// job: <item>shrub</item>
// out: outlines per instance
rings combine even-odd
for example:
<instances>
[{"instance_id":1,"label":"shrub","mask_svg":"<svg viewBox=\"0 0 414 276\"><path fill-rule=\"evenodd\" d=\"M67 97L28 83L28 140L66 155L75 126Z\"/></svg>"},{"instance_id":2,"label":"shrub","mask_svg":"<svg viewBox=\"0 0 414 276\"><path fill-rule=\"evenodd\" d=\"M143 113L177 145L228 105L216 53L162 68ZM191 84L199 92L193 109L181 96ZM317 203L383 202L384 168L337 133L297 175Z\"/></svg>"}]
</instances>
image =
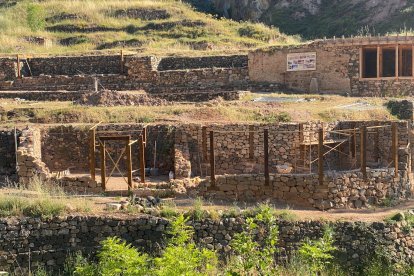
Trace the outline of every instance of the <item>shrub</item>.
<instances>
[{"instance_id":1,"label":"shrub","mask_svg":"<svg viewBox=\"0 0 414 276\"><path fill-rule=\"evenodd\" d=\"M258 212L254 217L248 217L246 220L246 227L243 232L235 235L231 243L231 245L234 251L234 256L229 260L228 273L231 275L271 275L275 273L277 267L275 262L276 246L278 239L278 227L272 210L269 205L261 205L257 208ZM260 243L257 241L259 240L263 241Z\"/></svg>"},{"instance_id":2,"label":"shrub","mask_svg":"<svg viewBox=\"0 0 414 276\"><path fill-rule=\"evenodd\" d=\"M27 23L29 27L33 32L41 30L45 29L44 28L46 23L45 18L45 12L43 8L39 5L35 4L29 4L27 7Z\"/></svg>"},{"instance_id":3,"label":"shrub","mask_svg":"<svg viewBox=\"0 0 414 276\"><path fill-rule=\"evenodd\" d=\"M331 260L334 258L331 253L337 249L337 248L333 246L334 239L333 238L333 232L331 228L327 227L324 231L324 234L322 238L316 241L306 240L301 247L298 252L299 256L308 264L311 271L314 275L316 275L326 269L329 264L331 264Z\"/></svg>"},{"instance_id":4,"label":"shrub","mask_svg":"<svg viewBox=\"0 0 414 276\"><path fill-rule=\"evenodd\" d=\"M217 256L213 251L206 249L198 249L192 239L194 233L191 226L186 225L187 219L181 214L177 219L172 222L168 233L171 237L161 257L155 259L155 264L156 268L155 273L157 275L169 275L173 276L186 275L213 275L216 269L217 263Z\"/></svg>"}]
</instances>

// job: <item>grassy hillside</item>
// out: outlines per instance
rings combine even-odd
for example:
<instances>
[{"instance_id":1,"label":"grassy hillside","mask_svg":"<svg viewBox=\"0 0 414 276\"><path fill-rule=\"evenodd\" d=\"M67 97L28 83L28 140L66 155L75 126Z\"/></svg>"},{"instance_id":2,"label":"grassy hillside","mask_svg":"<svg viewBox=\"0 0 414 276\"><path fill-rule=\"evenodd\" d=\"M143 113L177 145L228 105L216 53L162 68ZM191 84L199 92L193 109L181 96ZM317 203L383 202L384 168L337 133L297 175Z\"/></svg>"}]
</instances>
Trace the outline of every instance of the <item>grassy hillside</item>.
<instances>
[{"instance_id":1,"label":"grassy hillside","mask_svg":"<svg viewBox=\"0 0 414 276\"><path fill-rule=\"evenodd\" d=\"M283 32L287 34L297 34L307 39L338 36L363 35L373 35L391 33L400 33L411 32L414 27L414 0L321 0L315 1L311 0L263 0L259 1L253 0L238 1L230 0L185 0L190 2L200 10L204 10L238 20L244 21L248 20L256 22L261 22L278 27Z\"/></svg>"},{"instance_id":2,"label":"grassy hillside","mask_svg":"<svg viewBox=\"0 0 414 276\"><path fill-rule=\"evenodd\" d=\"M274 28L269 28L262 24L240 23L225 19L217 19L212 16L193 10L189 5L177 0L54 0L32 1L0 0L0 54L23 53L29 54L34 53L48 54L97 51L117 51L122 48L144 53L161 54L211 54L219 52L227 52L244 51L250 48L268 45L298 43L297 38L284 35ZM39 45L34 37L45 38L52 42L52 46Z\"/></svg>"}]
</instances>

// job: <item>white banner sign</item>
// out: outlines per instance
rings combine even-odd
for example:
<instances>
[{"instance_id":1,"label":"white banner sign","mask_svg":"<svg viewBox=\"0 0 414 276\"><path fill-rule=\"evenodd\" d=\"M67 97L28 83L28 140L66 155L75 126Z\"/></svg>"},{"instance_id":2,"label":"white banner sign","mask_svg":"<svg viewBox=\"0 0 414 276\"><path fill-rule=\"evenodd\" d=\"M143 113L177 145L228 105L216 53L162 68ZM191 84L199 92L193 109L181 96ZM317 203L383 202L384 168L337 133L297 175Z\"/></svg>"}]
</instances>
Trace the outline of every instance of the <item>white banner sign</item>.
<instances>
[{"instance_id":1,"label":"white banner sign","mask_svg":"<svg viewBox=\"0 0 414 276\"><path fill-rule=\"evenodd\" d=\"M287 71L303 71L316 70L316 52L309 52L307 53L295 53L287 54Z\"/></svg>"}]
</instances>

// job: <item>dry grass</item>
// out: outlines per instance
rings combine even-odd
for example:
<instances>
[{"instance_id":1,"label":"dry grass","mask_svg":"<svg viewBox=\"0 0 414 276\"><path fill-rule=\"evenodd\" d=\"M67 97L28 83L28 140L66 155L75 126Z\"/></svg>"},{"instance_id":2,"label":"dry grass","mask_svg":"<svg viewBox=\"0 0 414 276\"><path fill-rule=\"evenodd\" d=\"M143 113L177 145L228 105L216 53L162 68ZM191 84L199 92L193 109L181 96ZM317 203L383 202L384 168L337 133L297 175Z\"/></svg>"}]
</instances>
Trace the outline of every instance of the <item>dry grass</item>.
<instances>
[{"instance_id":1,"label":"dry grass","mask_svg":"<svg viewBox=\"0 0 414 276\"><path fill-rule=\"evenodd\" d=\"M209 15L195 11L188 5L176 0L73 0L69 1L55 0L47 0L35 2L45 14L40 20L63 13L76 14L80 17L76 19L67 19L60 22L46 22L46 26L63 25L89 26L94 25L114 28L118 27L119 31L80 33L51 32L44 29L32 31L27 22L27 8L31 1L21 1L15 6L7 8L0 8L0 53L7 54L11 53L36 54L52 54L88 52L95 51L100 44L108 42L136 39L145 43L142 47L132 47L131 49L145 54L147 53L164 55L180 53L186 55L212 54L241 51L245 51L249 48L269 45L298 44L299 38L281 34L278 29L268 27L262 24L240 23L225 19L217 19ZM110 15L112 11L130 8L165 9L172 17L164 20L145 21L140 19L122 18L116 18ZM202 27L180 27L157 30L152 29L129 32L124 29L130 25L138 29L145 26L149 23L176 22L183 20L201 21L206 25ZM53 41L53 46L48 48L29 43L23 39L27 36L35 36L48 38ZM87 37L88 41L77 45L65 46L59 44L59 39L82 35ZM215 44L215 51L193 51L189 44L202 41ZM241 35L239 30L246 27L250 30L254 30L253 35Z\"/></svg>"},{"instance_id":2,"label":"dry grass","mask_svg":"<svg viewBox=\"0 0 414 276\"><path fill-rule=\"evenodd\" d=\"M198 104L190 103L178 103L166 106L116 107L81 107L68 102L38 102L7 100L1 100L0 109L1 125L9 125L15 123L95 123L99 122L110 123L127 123L174 122L260 122L267 123L293 121L303 121L370 120L384 120L393 118L384 106L387 99L379 98L354 98L338 96L268 94L247 94L242 100L229 102L218 100ZM312 99L312 101L291 102L255 102L251 100L263 96L279 99L294 99L305 98ZM7 113L15 115L7 117Z\"/></svg>"}]
</instances>

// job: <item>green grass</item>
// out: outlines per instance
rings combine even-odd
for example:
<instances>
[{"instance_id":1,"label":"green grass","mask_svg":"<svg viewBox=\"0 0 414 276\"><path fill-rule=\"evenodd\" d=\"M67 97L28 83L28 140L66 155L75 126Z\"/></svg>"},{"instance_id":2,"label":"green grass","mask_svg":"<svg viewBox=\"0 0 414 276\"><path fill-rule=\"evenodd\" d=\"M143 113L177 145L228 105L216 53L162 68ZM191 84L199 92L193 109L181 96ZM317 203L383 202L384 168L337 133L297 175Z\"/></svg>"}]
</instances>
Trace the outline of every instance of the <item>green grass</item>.
<instances>
[{"instance_id":1,"label":"green grass","mask_svg":"<svg viewBox=\"0 0 414 276\"><path fill-rule=\"evenodd\" d=\"M48 218L60 215L64 213L65 209L65 205L59 200L45 199L41 199L29 200L26 198L14 196L8 196L2 195L0 198L0 217L19 216L40 217L44 217Z\"/></svg>"},{"instance_id":2,"label":"green grass","mask_svg":"<svg viewBox=\"0 0 414 276\"><path fill-rule=\"evenodd\" d=\"M177 0L72 0L48 0L36 2L24 0L18 2L16 6L0 8L0 53L7 54L18 53L29 54L65 54L96 51L106 44L121 41L137 41L142 42L142 46L126 46L125 49L139 52L164 55L181 53L187 55L214 54L218 52L228 52L245 51L250 48L269 45L278 45L295 44L299 42L298 38L284 35L278 29L268 27L262 24L240 23L225 19L218 19L212 16L196 11L189 5ZM149 10L160 9L164 10L171 16L167 19L153 20L136 19L125 17L117 17L113 15L117 10L126 10L132 8ZM51 27L69 25L81 28L96 26L110 29L106 31L101 30L86 33L81 29L71 33L63 31L51 31ZM40 45L31 44L24 39L29 36L43 37L49 39L53 42L53 46L46 48ZM200 50L194 51L194 45L198 43L208 43L212 45L213 50L206 51ZM59 41L73 36L79 43L68 46L61 45ZM76 14L77 18L65 18L61 20L50 20L59 14ZM203 26L182 24L186 22L195 22ZM118 51L123 46L118 46L107 51Z\"/></svg>"}]
</instances>

